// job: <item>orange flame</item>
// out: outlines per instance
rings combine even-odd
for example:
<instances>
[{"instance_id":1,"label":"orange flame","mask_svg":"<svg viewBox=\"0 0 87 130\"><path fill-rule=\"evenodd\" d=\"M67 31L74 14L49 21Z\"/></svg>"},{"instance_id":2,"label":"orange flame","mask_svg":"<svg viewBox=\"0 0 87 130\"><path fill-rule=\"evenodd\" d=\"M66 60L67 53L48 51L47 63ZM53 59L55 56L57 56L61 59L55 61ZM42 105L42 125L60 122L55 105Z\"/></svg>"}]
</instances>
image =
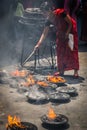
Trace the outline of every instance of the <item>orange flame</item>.
<instances>
[{"instance_id":1,"label":"orange flame","mask_svg":"<svg viewBox=\"0 0 87 130\"><path fill-rule=\"evenodd\" d=\"M27 75L27 71L25 70L20 70L22 71L17 70L11 73L12 76L23 77Z\"/></svg>"},{"instance_id":2,"label":"orange flame","mask_svg":"<svg viewBox=\"0 0 87 130\"><path fill-rule=\"evenodd\" d=\"M34 79L32 75L30 75L26 78L28 86L30 85L34 85L36 81Z\"/></svg>"},{"instance_id":3,"label":"orange flame","mask_svg":"<svg viewBox=\"0 0 87 130\"><path fill-rule=\"evenodd\" d=\"M65 79L59 76L48 76L47 79L49 82L57 83L60 82L65 82Z\"/></svg>"},{"instance_id":4,"label":"orange flame","mask_svg":"<svg viewBox=\"0 0 87 130\"><path fill-rule=\"evenodd\" d=\"M53 109L51 108L50 108L48 113L47 116L49 119L54 120L57 116Z\"/></svg>"},{"instance_id":5,"label":"orange flame","mask_svg":"<svg viewBox=\"0 0 87 130\"><path fill-rule=\"evenodd\" d=\"M8 123L6 124L6 128L15 126L21 128L25 128L21 123L20 118L15 116L13 117L9 115L8 116Z\"/></svg>"},{"instance_id":6,"label":"orange flame","mask_svg":"<svg viewBox=\"0 0 87 130\"><path fill-rule=\"evenodd\" d=\"M46 82L42 81L38 81L37 84L44 87L48 87L48 84Z\"/></svg>"}]
</instances>

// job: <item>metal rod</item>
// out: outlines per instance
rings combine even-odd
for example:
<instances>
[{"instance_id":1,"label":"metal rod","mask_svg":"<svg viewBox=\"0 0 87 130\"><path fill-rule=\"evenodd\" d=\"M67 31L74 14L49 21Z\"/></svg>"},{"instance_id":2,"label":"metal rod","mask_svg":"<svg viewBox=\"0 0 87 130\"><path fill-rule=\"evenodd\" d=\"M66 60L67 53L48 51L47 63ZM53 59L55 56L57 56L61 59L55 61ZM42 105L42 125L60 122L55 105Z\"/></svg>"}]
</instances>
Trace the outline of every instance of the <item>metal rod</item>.
<instances>
[{"instance_id":1,"label":"metal rod","mask_svg":"<svg viewBox=\"0 0 87 130\"><path fill-rule=\"evenodd\" d=\"M32 51L32 52L25 60L22 64L22 66L32 57L35 52L35 50Z\"/></svg>"}]
</instances>

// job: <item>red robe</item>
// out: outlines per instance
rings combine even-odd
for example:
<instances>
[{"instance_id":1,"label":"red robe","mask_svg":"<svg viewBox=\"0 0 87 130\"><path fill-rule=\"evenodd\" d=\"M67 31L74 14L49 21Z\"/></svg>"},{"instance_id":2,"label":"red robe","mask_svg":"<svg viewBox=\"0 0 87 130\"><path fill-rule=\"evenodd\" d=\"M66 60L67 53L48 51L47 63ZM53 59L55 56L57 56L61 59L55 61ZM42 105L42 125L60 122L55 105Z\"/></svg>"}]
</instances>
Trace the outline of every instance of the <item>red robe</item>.
<instances>
[{"instance_id":1,"label":"red robe","mask_svg":"<svg viewBox=\"0 0 87 130\"><path fill-rule=\"evenodd\" d=\"M56 38L57 50L56 49L57 53L57 60L58 70L60 71L65 70L63 71L70 70L74 69L79 70L79 66L78 51L78 36L77 29L77 25L75 20L71 18L72 23L72 27L71 32L74 36L74 48L72 52L68 46L68 39L65 39L65 35L68 25L66 21L65 21L63 16L61 16L61 12L62 13L65 11L62 9L58 9L54 11L55 17L55 24L57 32L56 34Z\"/></svg>"}]
</instances>

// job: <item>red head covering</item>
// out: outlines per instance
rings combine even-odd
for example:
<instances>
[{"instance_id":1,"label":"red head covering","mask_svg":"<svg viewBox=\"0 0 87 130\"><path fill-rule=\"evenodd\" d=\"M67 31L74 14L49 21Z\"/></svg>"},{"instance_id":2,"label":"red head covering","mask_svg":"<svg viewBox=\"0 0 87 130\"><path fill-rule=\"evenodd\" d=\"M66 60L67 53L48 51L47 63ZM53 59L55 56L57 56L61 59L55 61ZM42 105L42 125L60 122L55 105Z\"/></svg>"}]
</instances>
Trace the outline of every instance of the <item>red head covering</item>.
<instances>
[{"instance_id":1,"label":"red head covering","mask_svg":"<svg viewBox=\"0 0 87 130\"><path fill-rule=\"evenodd\" d=\"M64 9L56 9L55 11L54 9L54 14L57 15L59 15L64 12Z\"/></svg>"}]
</instances>

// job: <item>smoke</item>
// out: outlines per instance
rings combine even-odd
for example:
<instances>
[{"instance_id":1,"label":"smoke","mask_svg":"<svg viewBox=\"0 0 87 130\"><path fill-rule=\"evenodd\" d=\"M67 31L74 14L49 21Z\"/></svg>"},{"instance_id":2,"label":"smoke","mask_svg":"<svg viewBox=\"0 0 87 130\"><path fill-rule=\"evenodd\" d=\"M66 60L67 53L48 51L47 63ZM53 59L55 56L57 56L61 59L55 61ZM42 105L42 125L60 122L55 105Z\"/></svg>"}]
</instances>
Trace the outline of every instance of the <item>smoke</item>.
<instances>
[{"instance_id":1,"label":"smoke","mask_svg":"<svg viewBox=\"0 0 87 130\"><path fill-rule=\"evenodd\" d=\"M12 5L13 4L11 0L1 0L0 3L0 67L3 66L8 65L6 64L11 64L12 62L13 57L12 56L13 53L12 53L14 49L12 48L14 48L14 44L12 43L13 37L13 29L12 25L13 21L13 16L14 10L11 9Z\"/></svg>"},{"instance_id":2,"label":"smoke","mask_svg":"<svg viewBox=\"0 0 87 130\"><path fill-rule=\"evenodd\" d=\"M17 62L18 58L17 54L19 54L20 53L18 49L17 49L19 45L20 44L22 44L20 40L19 44L18 43L18 39L15 39L14 30L14 28L12 24L13 24L12 21L12 17L6 16L2 23L0 23L0 35L1 33L0 38L0 62L1 60L0 65L4 66L8 64L12 64L14 61L15 59Z\"/></svg>"},{"instance_id":3,"label":"smoke","mask_svg":"<svg viewBox=\"0 0 87 130\"><path fill-rule=\"evenodd\" d=\"M24 16L19 18L18 17L14 17L14 13L16 9L17 5L17 1L15 0L12 1L8 0L9 1L3 0L1 5L1 3L0 2L0 7L2 4L2 8L0 8L0 67L3 67L8 65L21 63L21 62L25 60L28 55L32 52L34 47L39 39L44 27L44 24L45 20L42 15L38 13L38 11L35 12L38 14L33 15L30 12L30 16L29 13L24 13ZM34 1L33 3L32 1L32 7L39 8L41 4L44 0L39 0L38 2ZM47 41L44 42L46 43L45 45L50 41L45 40ZM21 22L20 23L18 19L20 19ZM48 48L47 52L49 52L49 50ZM8 5L7 3L8 1ZM32 13L34 14L34 12ZM49 49L49 45L48 47Z\"/></svg>"}]
</instances>

